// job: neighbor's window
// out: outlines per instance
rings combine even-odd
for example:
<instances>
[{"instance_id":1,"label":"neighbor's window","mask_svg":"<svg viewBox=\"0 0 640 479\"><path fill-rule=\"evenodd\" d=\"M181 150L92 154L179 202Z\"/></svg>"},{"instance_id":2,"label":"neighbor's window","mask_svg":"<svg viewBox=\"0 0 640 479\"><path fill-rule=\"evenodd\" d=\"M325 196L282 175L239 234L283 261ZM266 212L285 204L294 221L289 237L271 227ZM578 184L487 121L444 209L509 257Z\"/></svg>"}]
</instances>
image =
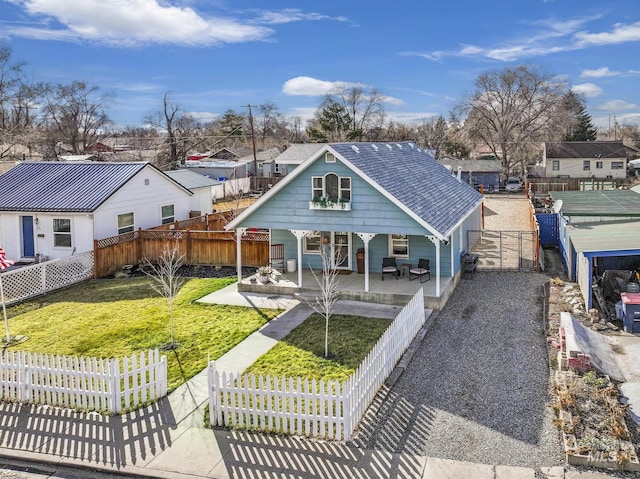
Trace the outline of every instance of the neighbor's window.
<instances>
[{"instance_id":1,"label":"neighbor's window","mask_svg":"<svg viewBox=\"0 0 640 479\"><path fill-rule=\"evenodd\" d=\"M553 160L552 165L552 170L555 171L559 171L560 167L559 169L560 164L559 160Z\"/></svg>"},{"instance_id":2,"label":"neighbor's window","mask_svg":"<svg viewBox=\"0 0 640 479\"><path fill-rule=\"evenodd\" d=\"M320 253L321 249L321 233L318 231L313 231L312 233L308 234L304 237L304 253Z\"/></svg>"},{"instance_id":3,"label":"neighbor's window","mask_svg":"<svg viewBox=\"0 0 640 479\"><path fill-rule=\"evenodd\" d=\"M165 224L172 223L175 221L174 209L174 205L165 205L167 206L162 206L161 210L161 214L162 218L161 224Z\"/></svg>"},{"instance_id":4,"label":"neighbor's window","mask_svg":"<svg viewBox=\"0 0 640 479\"><path fill-rule=\"evenodd\" d=\"M121 234L134 231L134 213L132 212L118 215L118 234Z\"/></svg>"},{"instance_id":5,"label":"neighbor's window","mask_svg":"<svg viewBox=\"0 0 640 479\"><path fill-rule=\"evenodd\" d=\"M71 219L53 219L53 225L54 247L72 247L71 230Z\"/></svg>"},{"instance_id":6,"label":"neighbor's window","mask_svg":"<svg viewBox=\"0 0 640 479\"><path fill-rule=\"evenodd\" d=\"M583 170L588 171L590 170L590 160L583 160Z\"/></svg>"},{"instance_id":7,"label":"neighbor's window","mask_svg":"<svg viewBox=\"0 0 640 479\"><path fill-rule=\"evenodd\" d=\"M389 254L390 256L407 258L409 256L408 249L408 236L403 234L390 234L389 237Z\"/></svg>"},{"instance_id":8,"label":"neighbor's window","mask_svg":"<svg viewBox=\"0 0 640 479\"><path fill-rule=\"evenodd\" d=\"M329 173L321 177L312 177L312 199L325 197L332 200L336 200L351 201L351 177L341 177L334 173Z\"/></svg>"},{"instance_id":9,"label":"neighbor's window","mask_svg":"<svg viewBox=\"0 0 640 479\"><path fill-rule=\"evenodd\" d=\"M623 169L624 167L624 162L622 161L612 161L611 165L611 169Z\"/></svg>"},{"instance_id":10,"label":"neighbor's window","mask_svg":"<svg viewBox=\"0 0 640 479\"><path fill-rule=\"evenodd\" d=\"M603 162L601 161L596 161L596 169L602 169L603 167Z\"/></svg>"}]
</instances>

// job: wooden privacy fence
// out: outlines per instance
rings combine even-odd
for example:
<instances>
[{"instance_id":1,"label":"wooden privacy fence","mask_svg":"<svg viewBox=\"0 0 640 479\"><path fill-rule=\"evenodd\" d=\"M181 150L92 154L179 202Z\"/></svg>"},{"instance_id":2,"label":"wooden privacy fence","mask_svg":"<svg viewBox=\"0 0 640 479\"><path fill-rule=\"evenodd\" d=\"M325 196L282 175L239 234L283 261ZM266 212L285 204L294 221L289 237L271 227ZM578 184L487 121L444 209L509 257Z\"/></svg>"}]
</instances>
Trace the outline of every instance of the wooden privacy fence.
<instances>
[{"instance_id":1,"label":"wooden privacy fence","mask_svg":"<svg viewBox=\"0 0 640 479\"><path fill-rule=\"evenodd\" d=\"M119 413L144 405L159 399L167 394L167 371L166 356L160 356L158 349L121 359L102 359L85 357L53 355L21 351L5 351L0 354L0 398L5 401L59 406L88 411L94 410L102 412Z\"/></svg>"},{"instance_id":2,"label":"wooden privacy fence","mask_svg":"<svg viewBox=\"0 0 640 479\"><path fill-rule=\"evenodd\" d=\"M92 251L83 253L64 258L47 261L9 271L3 272L0 278L6 303L9 304L58 289L92 278L94 270L94 255Z\"/></svg>"},{"instance_id":3,"label":"wooden privacy fence","mask_svg":"<svg viewBox=\"0 0 640 479\"><path fill-rule=\"evenodd\" d=\"M235 427L279 433L285 433L341 440L348 440L380 388L425 322L423 289L421 289L401 311L354 373L345 382L316 380L235 374L218 371L214 361L210 362L208 369L210 423L215 426Z\"/></svg>"},{"instance_id":4,"label":"wooden privacy fence","mask_svg":"<svg viewBox=\"0 0 640 479\"><path fill-rule=\"evenodd\" d=\"M94 241L95 277L104 277L121 270L124 265L140 263L146 257L152 262L161 256L165 247L177 247L180 255L184 255L184 264L199 265L236 266L236 239L235 232L221 231L165 230L141 230L109 238ZM269 263L269 233L248 232L242 238L242 265L258 267Z\"/></svg>"}]
</instances>

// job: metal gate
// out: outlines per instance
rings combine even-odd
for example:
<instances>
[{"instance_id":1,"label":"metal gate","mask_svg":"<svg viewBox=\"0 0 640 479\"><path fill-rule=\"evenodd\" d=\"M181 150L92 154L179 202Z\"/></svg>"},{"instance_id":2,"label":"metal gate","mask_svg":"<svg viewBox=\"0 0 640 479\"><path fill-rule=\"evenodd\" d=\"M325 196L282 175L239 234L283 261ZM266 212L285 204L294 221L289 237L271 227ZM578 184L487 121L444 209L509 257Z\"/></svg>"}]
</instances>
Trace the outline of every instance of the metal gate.
<instances>
[{"instance_id":1,"label":"metal gate","mask_svg":"<svg viewBox=\"0 0 640 479\"><path fill-rule=\"evenodd\" d=\"M480 230L470 230L467 237L470 252L478 255L477 270L488 271L502 270L519 271L536 271L538 262L538 237L536 231L502 231Z\"/></svg>"}]
</instances>

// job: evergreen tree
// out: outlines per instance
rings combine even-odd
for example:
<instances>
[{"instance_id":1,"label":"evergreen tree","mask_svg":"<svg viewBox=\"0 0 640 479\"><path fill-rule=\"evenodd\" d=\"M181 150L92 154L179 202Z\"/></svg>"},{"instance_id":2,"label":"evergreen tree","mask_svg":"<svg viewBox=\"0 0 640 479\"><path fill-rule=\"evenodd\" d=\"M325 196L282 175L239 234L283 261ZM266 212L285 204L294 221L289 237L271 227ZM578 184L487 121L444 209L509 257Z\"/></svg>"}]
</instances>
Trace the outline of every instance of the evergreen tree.
<instances>
[{"instance_id":1,"label":"evergreen tree","mask_svg":"<svg viewBox=\"0 0 640 479\"><path fill-rule=\"evenodd\" d=\"M583 98L571 91L569 91L563 99L563 108L568 112L571 119L570 123L564 136L562 141L596 141L597 129L593 126L591 116L587 113L585 102Z\"/></svg>"}]
</instances>

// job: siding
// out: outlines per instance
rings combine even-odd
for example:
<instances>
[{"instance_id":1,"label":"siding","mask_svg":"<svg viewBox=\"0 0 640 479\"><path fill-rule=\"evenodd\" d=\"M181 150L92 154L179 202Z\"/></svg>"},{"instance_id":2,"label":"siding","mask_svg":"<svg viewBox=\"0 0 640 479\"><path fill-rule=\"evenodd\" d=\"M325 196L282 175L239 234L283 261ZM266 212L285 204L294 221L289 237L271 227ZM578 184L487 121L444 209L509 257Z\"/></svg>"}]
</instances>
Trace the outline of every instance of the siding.
<instances>
[{"instance_id":1,"label":"siding","mask_svg":"<svg viewBox=\"0 0 640 479\"><path fill-rule=\"evenodd\" d=\"M390 234L399 233L423 235L428 233L423 227L371 186L355 174L338 160L334 163L328 164L320 160L309 167L304 174L297 177L282 190L278 192L251 215L244 219L243 224L250 227L271 228L275 230L292 229L357 232ZM352 196L351 211L322 211L309 209L309 202L312 198L311 176L322 176L329 172L333 172L340 176L350 176L352 181Z\"/></svg>"}]
</instances>

